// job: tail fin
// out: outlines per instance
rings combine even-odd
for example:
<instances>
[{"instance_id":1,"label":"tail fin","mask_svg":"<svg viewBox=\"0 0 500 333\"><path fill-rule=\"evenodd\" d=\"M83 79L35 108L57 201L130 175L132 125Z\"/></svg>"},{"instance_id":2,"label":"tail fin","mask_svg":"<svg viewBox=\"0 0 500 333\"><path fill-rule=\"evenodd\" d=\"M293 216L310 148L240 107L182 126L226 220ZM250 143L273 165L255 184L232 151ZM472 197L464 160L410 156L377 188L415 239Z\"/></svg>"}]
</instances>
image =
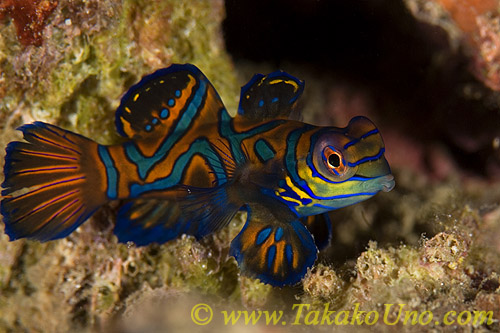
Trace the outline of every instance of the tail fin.
<instances>
[{"instance_id":1,"label":"tail fin","mask_svg":"<svg viewBox=\"0 0 500 333\"><path fill-rule=\"evenodd\" d=\"M4 189L2 192L1 211L5 225L5 231L12 240L25 237L42 241L47 241L67 236L94 213L106 200L105 193L99 190L102 178L94 158L97 153L99 145L91 140L79 135L42 122L20 126L19 130L23 132L24 138L27 142L10 142L6 149L4 172L5 179L2 185Z\"/></svg>"}]
</instances>

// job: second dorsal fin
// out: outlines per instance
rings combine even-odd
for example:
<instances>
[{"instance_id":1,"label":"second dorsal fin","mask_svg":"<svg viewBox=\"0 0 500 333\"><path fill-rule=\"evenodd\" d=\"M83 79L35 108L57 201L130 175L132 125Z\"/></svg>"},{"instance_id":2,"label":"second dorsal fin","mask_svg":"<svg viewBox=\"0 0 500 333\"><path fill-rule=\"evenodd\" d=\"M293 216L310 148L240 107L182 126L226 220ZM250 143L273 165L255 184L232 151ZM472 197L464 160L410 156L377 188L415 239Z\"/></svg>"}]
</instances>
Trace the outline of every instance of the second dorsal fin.
<instances>
[{"instance_id":1,"label":"second dorsal fin","mask_svg":"<svg viewBox=\"0 0 500 333\"><path fill-rule=\"evenodd\" d=\"M267 75L255 74L252 78L241 90L240 101L238 111L238 115L252 120L261 121L275 119L298 119L300 116L297 110L297 101L304 89L304 82L283 71L277 71Z\"/></svg>"}]
</instances>

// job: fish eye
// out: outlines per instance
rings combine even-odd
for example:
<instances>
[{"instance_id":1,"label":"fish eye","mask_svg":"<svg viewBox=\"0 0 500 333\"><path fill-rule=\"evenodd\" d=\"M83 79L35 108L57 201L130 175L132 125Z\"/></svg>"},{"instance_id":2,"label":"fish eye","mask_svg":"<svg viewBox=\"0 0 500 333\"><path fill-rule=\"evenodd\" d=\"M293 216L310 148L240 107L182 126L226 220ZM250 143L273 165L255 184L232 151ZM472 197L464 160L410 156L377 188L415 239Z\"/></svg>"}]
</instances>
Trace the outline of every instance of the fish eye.
<instances>
[{"instance_id":1,"label":"fish eye","mask_svg":"<svg viewBox=\"0 0 500 333\"><path fill-rule=\"evenodd\" d=\"M330 155L329 155L328 159L328 163L330 168L338 168L340 165L340 158L338 154L334 153Z\"/></svg>"},{"instance_id":2,"label":"fish eye","mask_svg":"<svg viewBox=\"0 0 500 333\"><path fill-rule=\"evenodd\" d=\"M330 172L337 176L340 176L345 173L346 167L341 153L336 150L330 146L326 146L323 151L323 159L324 163Z\"/></svg>"}]
</instances>

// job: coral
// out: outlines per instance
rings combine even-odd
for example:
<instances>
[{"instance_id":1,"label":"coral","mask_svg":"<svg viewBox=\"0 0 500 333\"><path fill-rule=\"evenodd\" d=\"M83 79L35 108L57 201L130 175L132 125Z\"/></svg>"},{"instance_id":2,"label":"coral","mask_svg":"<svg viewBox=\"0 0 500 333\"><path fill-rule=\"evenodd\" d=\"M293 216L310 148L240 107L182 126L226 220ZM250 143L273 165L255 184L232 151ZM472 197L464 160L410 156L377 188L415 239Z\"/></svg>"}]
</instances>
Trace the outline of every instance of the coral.
<instances>
[{"instance_id":1,"label":"coral","mask_svg":"<svg viewBox=\"0 0 500 333\"><path fill-rule=\"evenodd\" d=\"M405 311L432 312L434 319L427 327L455 329L465 326L456 324L447 326L441 321L448 311L493 311L493 318L498 318L498 296L496 291L500 285L499 279L494 267L498 268L498 259L488 258L487 252L477 240L477 236L486 233L484 219L477 210L467 207L456 209L453 213L439 218L437 222L445 229L429 239L422 238L420 246L379 247L376 242L370 241L367 249L356 259L355 276L348 281L341 280L328 288L315 288L338 280L335 274L319 264L318 271L324 271L320 274L310 274L304 281L304 295L301 299L301 303L311 303L315 300L324 300L315 306L317 310L325 306L323 302L329 302L331 309L338 312L358 310L367 312L376 311L381 315L386 315L388 322L396 322L396 327L419 331L417 327L411 328L403 324L403 317L399 320L398 313L402 305ZM341 295L341 301L325 297L324 292L334 295ZM498 325L494 322L484 326L494 330ZM380 321L376 324L381 329L388 326ZM470 321L466 326L473 328L474 324ZM482 267L486 262L489 269Z\"/></svg>"},{"instance_id":2,"label":"coral","mask_svg":"<svg viewBox=\"0 0 500 333\"><path fill-rule=\"evenodd\" d=\"M249 309L262 308L268 303L272 289L272 287L254 279L242 276L240 279L241 301L244 306Z\"/></svg>"},{"instance_id":3,"label":"coral","mask_svg":"<svg viewBox=\"0 0 500 333\"><path fill-rule=\"evenodd\" d=\"M5 138L11 137L10 127L37 119L60 124L105 143L117 141L113 123L113 113L119 102L119 98L128 87L144 75L173 62L190 62L200 67L213 83L229 108L234 109L239 92L228 57L225 53L220 35L220 22L223 17L223 2L217 0L200 2L195 6L174 1L165 1L155 4L148 1L95 1L61 0L51 16L50 23L44 29L44 43L39 47L20 48L11 24L0 25L0 63L3 81L10 83L0 85L0 111L7 124Z\"/></svg>"},{"instance_id":4,"label":"coral","mask_svg":"<svg viewBox=\"0 0 500 333\"><path fill-rule=\"evenodd\" d=\"M335 271L332 267L326 266L323 264L319 263L312 268L304 278L303 285L304 290L307 296L304 296L304 301L307 297L307 303L317 302L318 303L327 302L335 304L339 304L344 298L344 294L346 283Z\"/></svg>"},{"instance_id":5,"label":"coral","mask_svg":"<svg viewBox=\"0 0 500 333\"><path fill-rule=\"evenodd\" d=\"M42 31L46 24L48 18L58 4L56 0L51 1L45 0L25 1L5 0L0 6L0 19L7 15L11 17L16 27L17 35L20 42L24 45L33 45L40 46L42 42Z\"/></svg>"},{"instance_id":6,"label":"coral","mask_svg":"<svg viewBox=\"0 0 500 333\"><path fill-rule=\"evenodd\" d=\"M478 16L476 20L479 32L475 37L475 42L478 47L478 52L476 56L477 61L475 65L475 71L476 75L483 79L488 86L495 90L500 90L500 67L499 63L500 59L500 17L497 11L492 13L488 13Z\"/></svg>"},{"instance_id":7,"label":"coral","mask_svg":"<svg viewBox=\"0 0 500 333\"><path fill-rule=\"evenodd\" d=\"M194 304L205 303L214 308L214 322L207 330L226 329L220 316L222 310L280 310L285 315L276 330L310 330L306 325L291 326L296 314L295 304L308 304L308 311L379 311L381 318L389 303L387 319L396 321L400 303L409 311L431 311L436 319L441 319L447 311L493 311L495 321L500 318L499 294L500 280L500 186L477 172L470 177L449 154L449 147L442 142L428 141L408 135L398 122L385 119L371 90L352 84L334 83L315 73L306 75L305 118L319 123L341 125L348 112L367 113L381 120L389 154L394 146L397 154L389 157L396 179L396 188L362 204L331 212L334 232L332 244L319 255L319 260L299 285L275 289L254 279L240 276L236 261L227 255L231 241L241 229L246 214L238 214L229 226L200 241L185 236L166 244L137 247L132 244L118 244L112 233L118 203L101 208L95 216L67 238L43 244L24 240L10 242L0 226L0 331L65 332L115 331L120 332L204 330L191 322L190 312ZM112 116L123 92L143 75L173 62L193 62L205 72L220 93L230 111L236 110L239 88L231 61L224 49L220 27L224 14L223 2L219 0L183 2L169 0L157 2L135 1L61 0L45 21L40 46L24 45L18 40L15 23L6 18L0 23L0 103L1 145L17 137L13 128L26 121L45 120L79 132L103 143L117 142ZM496 43L498 24L495 13L483 13L473 21L467 14L454 14L449 1L406 1L412 12L436 19L458 47L463 31L479 32L481 56L490 64L497 63ZM427 100L428 91L420 92L409 103L416 103L417 119L426 126L437 125L427 131L460 133L460 145L476 148L491 140L470 132L466 135L441 118L427 121L429 117L415 101ZM476 326L472 323L448 326L434 321L427 326L396 324L391 330L466 330L499 331L498 322ZM467 95L482 104L489 103L487 96L468 86ZM353 330L385 331L389 328L380 321L373 326L352 326ZM462 102L453 95L444 105L450 108ZM247 67L242 83L257 69ZM308 316L304 309L302 323L307 317L313 324L315 312ZM443 66L446 61L437 56L434 66ZM417 83L435 88L430 79ZM435 104L442 96L438 94L428 104ZM466 116L465 127L472 127L470 118ZM301 65L291 71L305 71ZM317 329L333 330L331 325ZM466 154L467 163L475 160ZM423 130L411 122L416 131ZM276 65L267 65L271 72ZM234 328L249 330L241 325Z\"/></svg>"},{"instance_id":8,"label":"coral","mask_svg":"<svg viewBox=\"0 0 500 333\"><path fill-rule=\"evenodd\" d=\"M474 32L477 28L477 24L476 17L490 11L495 11L498 7L498 2L495 0L439 0L437 2L441 4L443 7L451 16L463 32L468 33Z\"/></svg>"},{"instance_id":9,"label":"coral","mask_svg":"<svg viewBox=\"0 0 500 333\"><path fill-rule=\"evenodd\" d=\"M406 0L407 6L414 14L418 18L430 23L441 27L447 31L451 43L456 49L458 45L464 45L468 52L472 57L471 68L474 74L493 90L500 91L500 80L498 62L500 51L499 32L499 3L495 0L435 0L431 1L411 0Z\"/></svg>"},{"instance_id":10,"label":"coral","mask_svg":"<svg viewBox=\"0 0 500 333\"><path fill-rule=\"evenodd\" d=\"M210 0L193 3L180 2L60 0L47 19L49 5L57 2L39 1L29 3L35 7L23 6L23 14L17 11L23 2L2 2L2 13L11 17L0 21L0 92L1 146L19 136L13 129L22 123L41 120L61 125L104 143L117 142L114 128L114 112L124 91L142 76L173 62L194 63L200 67L214 84L229 108L234 109L239 91L228 55L224 51L220 30L220 23L224 15L223 1ZM185 237L165 247L154 246L143 248L119 244L109 235L116 211L106 206L94 218L95 224L88 223L65 240L43 244L27 241L9 242L3 231L0 240L0 331L15 330L58 332L99 327L111 320L125 297L147 284L154 288L177 285L180 290L197 289L203 293L237 297L237 264L227 257L229 229L205 241L205 245ZM30 17L29 10L36 11L38 25L44 19L43 33L36 32L36 38L41 37L39 46L27 45L17 39L16 28L22 14ZM33 28L42 29L34 23Z\"/></svg>"}]
</instances>

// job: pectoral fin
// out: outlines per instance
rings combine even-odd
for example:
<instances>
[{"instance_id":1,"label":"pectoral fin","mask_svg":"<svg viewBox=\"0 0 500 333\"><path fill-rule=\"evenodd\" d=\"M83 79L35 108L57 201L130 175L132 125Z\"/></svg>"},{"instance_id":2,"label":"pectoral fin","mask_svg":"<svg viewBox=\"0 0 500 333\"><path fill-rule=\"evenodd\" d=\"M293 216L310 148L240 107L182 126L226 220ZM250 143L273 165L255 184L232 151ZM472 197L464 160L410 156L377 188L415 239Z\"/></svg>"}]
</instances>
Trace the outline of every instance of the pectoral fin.
<instances>
[{"instance_id":1,"label":"pectoral fin","mask_svg":"<svg viewBox=\"0 0 500 333\"><path fill-rule=\"evenodd\" d=\"M281 287L285 285L291 285L300 281L316 260L318 251L313 238L305 226L298 220L287 222L278 222L271 214L258 216L254 216L249 212L247 221L238 235L231 243L230 254L235 257L243 274L260 279L262 282Z\"/></svg>"}]
</instances>

